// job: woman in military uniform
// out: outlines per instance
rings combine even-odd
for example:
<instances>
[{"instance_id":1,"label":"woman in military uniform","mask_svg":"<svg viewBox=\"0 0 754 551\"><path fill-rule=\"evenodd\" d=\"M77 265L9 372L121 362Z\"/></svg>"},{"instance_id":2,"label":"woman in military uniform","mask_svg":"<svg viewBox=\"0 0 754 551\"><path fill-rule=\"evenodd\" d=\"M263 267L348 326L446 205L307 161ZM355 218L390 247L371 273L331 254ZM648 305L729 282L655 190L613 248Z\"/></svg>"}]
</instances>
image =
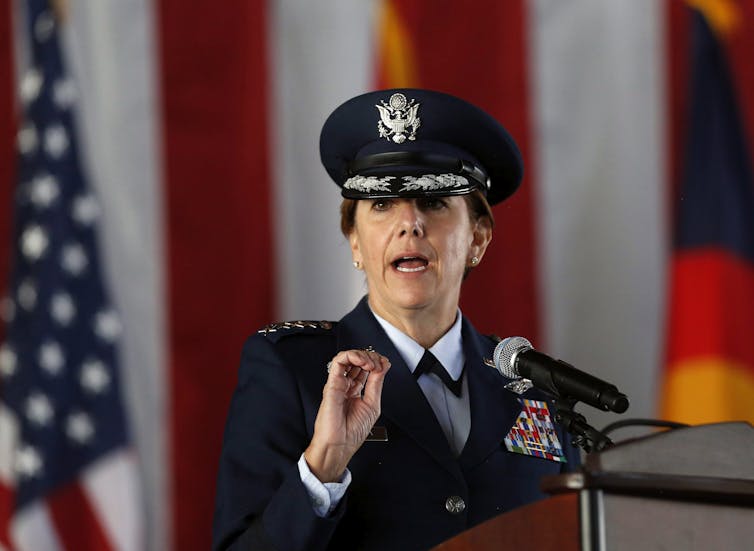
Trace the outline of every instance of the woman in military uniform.
<instances>
[{"instance_id":1,"label":"woman in military uniform","mask_svg":"<svg viewBox=\"0 0 754 551\"><path fill-rule=\"evenodd\" d=\"M560 427L553 425L545 398L532 389L521 396L505 387L510 381L489 366L496 340L479 334L458 308L462 280L482 261L493 232L491 206L509 197L521 183L522 167L518 148L503 127L483 111L458 98L432 91L407 89L372 92L353 98L334 111L323 127L320 145L322 163L342 192L341 228L350 245L354 267L365 274L369 294L340 322L295 322L268 326L248 340L243 350L238 385L230 407L219 470L213 549L341 550L394 550L427 549L493 516L541 498L539 478L574 466L579 460Z\"/></svg>"}]
</instances>

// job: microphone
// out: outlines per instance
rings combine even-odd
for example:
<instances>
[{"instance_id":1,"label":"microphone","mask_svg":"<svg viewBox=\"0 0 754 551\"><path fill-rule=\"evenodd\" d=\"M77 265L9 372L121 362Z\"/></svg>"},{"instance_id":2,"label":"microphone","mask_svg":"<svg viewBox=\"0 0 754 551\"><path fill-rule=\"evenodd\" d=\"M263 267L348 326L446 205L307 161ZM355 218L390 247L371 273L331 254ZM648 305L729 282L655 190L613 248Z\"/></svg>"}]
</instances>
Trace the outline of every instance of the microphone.
<instances>
[{"instance_id":1,"label":"microphone","mask_svg":"<svg viewBox=\"0 0 754 551\"><path fill-rule=\"evenodd\" d=\"M553 396L578 400L601 410L622 413L627 410L629 403L628 398L613 385L584 372L561 360L554 359L534 349L527 339L515 336L506 338L497 344L493 357L495 368L504 376L515 379L522 378L530 380L535 387Z\"/></svg>"}]
</instances>

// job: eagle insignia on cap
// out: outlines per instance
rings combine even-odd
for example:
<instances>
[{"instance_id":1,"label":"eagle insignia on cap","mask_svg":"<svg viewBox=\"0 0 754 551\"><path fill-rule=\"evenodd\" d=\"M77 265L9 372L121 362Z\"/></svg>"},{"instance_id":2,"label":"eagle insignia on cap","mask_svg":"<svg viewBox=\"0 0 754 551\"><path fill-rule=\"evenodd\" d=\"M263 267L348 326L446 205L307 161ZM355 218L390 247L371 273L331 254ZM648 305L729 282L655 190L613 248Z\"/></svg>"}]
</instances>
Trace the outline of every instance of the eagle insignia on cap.
<instances>
[{"instance_id":1,"label":"eagle insignia on cap","mask_svg":"<svg viewBox=\"0 0 754 551\"><path fill-rule=\"evenodd\" d=\"M398 144L404 143L406 139L411 140L415 140L416 132L420 125L420 120L418 116L419 103L415 103L414 99L408 101L405 95L401 93L394 93L390 98L388 103L380 100L381 105L376 105L381 119L378 123L378 127L379 135Z\"/></svg>"}]
</instances>

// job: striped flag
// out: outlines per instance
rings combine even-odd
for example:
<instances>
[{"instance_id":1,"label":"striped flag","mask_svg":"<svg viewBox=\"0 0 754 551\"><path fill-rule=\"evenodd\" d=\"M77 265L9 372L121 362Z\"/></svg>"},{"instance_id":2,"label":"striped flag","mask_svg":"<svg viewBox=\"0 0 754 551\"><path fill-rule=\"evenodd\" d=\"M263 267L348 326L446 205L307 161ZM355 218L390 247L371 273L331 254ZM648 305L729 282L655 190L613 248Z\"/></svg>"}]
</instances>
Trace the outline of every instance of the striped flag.
<instances>
[{"instance_id":1,"label":"striped flag","mask_svg":"<svg viewBox=\"0 0 754 551\"><path fill-rule=\"evenodd\" d=\"M58 42L59 16L45 0L26 1L24 38L28 40L28 65L19 86L23 113L18 134L18 182L14 195L13 253L10 292L3 305L7 325L4 340L0 346L0 501L0 548L16 551L126 551L142 549L137 511L138 483L121 395L118 355L121 322L108 293L98 251L99 203L87 183L81 164L74 119L76 89L65 69Z\"/></svg>"},{"instance_id":2,"label":"striped flag","mask_svg":"<svg viewBox=\"0 0 754 551\"><path fill-rule=\"evenodd\" d=\"M366 292L362 274L352 269L349 247L338 229L338 191L318 162L318 136L324 119L343 100L380 86L429 86L465 97L495 115L516 136L526 160L522 192L497 208L493 245L463 287L462 308L481 332L529 337L537 347L612 382L631 397L631 416L657 417L664 369L666 268L671 264L671 174L681 163L674 144L687 135L683 43L688 21L687 3L681 0L523 0L499 1L421 0L231 0L221 3L210 0L79 0L72 2L60 45L77 85L77 139L71 139L99 202L100 268L121 318L119 383L143 489L140 514L149 551L206 549L209 545L216 470L224 421L243 339L263 324L288 319L339 319ZM31 36L17 8L27 4L16 0L0 8L0 288L15 299L16 276L9 282L11 197L16 198L16 129L25 144L29 133L17 114L26 58L19 44ZM745 132L754 127L754 1L697 0L697 4L738 7L738 31L724 34ZM589 412L589 421L598 427L616 419ZM731 21L727 9L716 9L716 25ZM0 317L0 341L14 329ZM7 500L0 498L0 519L8 516ZM7 488L11 470L5 467L2 480Z\"/></svg>"},{"instance_id":3,"label":"striped flag","mask_svg":"<svg viewBox=\"0 0 754 551\"><path fill-rule=\"evenodd\" d=\"M663 417L689 423L743 420L754 422L754 339L750 336L754 322L754 183L751 154L754 150L747 140L753 129L747 132L724 41L724 33L741 31L735 27L735 14L723 19L711 12L695 11L691 20L691 75L688 137L678 204L674 251L671 267L669 319L668 362L663 399Z\"/></svg>"}]
</instances>

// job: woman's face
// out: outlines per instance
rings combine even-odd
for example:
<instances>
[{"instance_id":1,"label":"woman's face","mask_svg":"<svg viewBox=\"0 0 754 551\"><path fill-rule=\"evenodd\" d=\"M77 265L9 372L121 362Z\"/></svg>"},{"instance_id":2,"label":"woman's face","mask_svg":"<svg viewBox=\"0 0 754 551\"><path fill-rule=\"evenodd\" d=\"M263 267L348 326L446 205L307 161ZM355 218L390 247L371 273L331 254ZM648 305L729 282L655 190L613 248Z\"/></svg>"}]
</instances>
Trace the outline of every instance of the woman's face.
<instances>
[{"instance_id":1,"label":"woman's face","mask_svg":"<svg viewBox=\"0 0 754 551\"><path fill-rule=\"evenodd\" d=\"M464 197L457 196L409 199L388 199L360 200L357 204L354 229L349 237L353 258L361 263L366 274L371 307L388 321L423 310L435 316L455 316L465 269L471 265L471 258L475 256L481 259L491 238L491 225L487 217L473 222Z\"/></svg>"}]
</instances>

